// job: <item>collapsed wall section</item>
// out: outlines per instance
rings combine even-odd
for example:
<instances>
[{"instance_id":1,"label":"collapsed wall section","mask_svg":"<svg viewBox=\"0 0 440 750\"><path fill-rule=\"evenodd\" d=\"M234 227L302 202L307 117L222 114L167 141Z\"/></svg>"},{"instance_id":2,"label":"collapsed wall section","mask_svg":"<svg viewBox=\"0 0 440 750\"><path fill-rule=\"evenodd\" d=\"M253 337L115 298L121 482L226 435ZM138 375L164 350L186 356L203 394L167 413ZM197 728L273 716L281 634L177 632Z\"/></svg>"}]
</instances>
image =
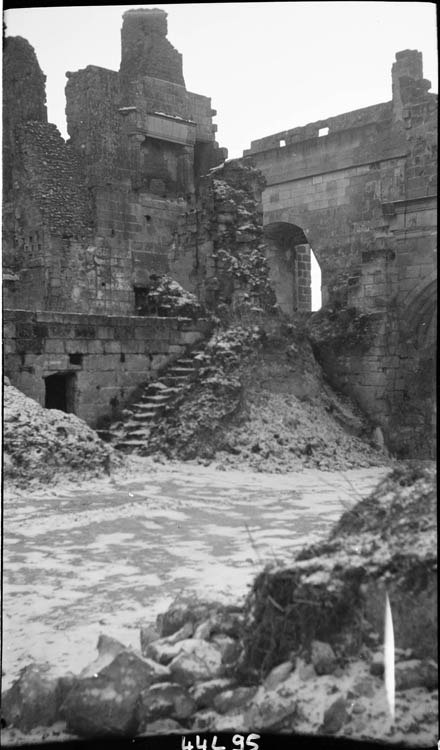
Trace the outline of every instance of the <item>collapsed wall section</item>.
<instances>
[{"instance_id":1,"label":"collapsed wall section","mask_svg":"<svg viewBox=\"0 0 440 750\"><path fill-rule=\"evenodd\" d=\"M128 86L130 82L136 80L145 75L151 77L185 86L182 69L182 56L171 44L167 38L167 15L163 10L139 8L129 10L123 14L123 25L121 33L121 59L120 74L123 85Z\"/></svg>"}]
</instances>

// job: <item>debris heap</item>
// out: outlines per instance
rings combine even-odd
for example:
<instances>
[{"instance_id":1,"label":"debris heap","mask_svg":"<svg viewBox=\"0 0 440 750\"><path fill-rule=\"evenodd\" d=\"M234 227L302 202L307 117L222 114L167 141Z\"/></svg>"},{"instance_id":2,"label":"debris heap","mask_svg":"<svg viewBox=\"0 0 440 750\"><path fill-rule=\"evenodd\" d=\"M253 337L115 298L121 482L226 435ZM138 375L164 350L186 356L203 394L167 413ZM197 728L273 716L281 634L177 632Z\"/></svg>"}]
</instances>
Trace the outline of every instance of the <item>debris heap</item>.
<instances>
[{"instance_id":1,"label":"debris heap","mask_svg":"<svg viewBox=\"0 0 440 750\"><path fill-rule=\"evenodd\" d=\"M71 476L82 479L111 473L112 469L122 466L123 457L98 437L97 433L76 416L53 409L45 409L9 384L6 379L4 390L3 439L4 476L8 483L17 486L28 486L30 480L39 480L46 483L61 475L65 478Z\"/></svg>"},{"instance_id":2,"label":"debris heap","mask_svg":"<svg viewBox=\"0 0 440 750\"><path fill-rule=\"evenodd\" d=\"M407 465L392 472L370 495L344 514L325 541L299 553L289 568L264 571L257 577L245 608L200 600L189 594L179 597L163 615L140 629L140 649L131 649L107 635L99 636L97 659L77 675L57 676L48 664L29 664L2 698L5 743L21 743L30 733L45 738L149 735L197 732L277 732L350 736L360 739L377 739L408 743L412 747L433 745L437 730L437 670L435 621L436 563L434 470L431 466ZM381 640L385 588L390 596L396 638L395 663L395 718L392 722L384 698L384 661Z\"/></svg>"}]
</instances>

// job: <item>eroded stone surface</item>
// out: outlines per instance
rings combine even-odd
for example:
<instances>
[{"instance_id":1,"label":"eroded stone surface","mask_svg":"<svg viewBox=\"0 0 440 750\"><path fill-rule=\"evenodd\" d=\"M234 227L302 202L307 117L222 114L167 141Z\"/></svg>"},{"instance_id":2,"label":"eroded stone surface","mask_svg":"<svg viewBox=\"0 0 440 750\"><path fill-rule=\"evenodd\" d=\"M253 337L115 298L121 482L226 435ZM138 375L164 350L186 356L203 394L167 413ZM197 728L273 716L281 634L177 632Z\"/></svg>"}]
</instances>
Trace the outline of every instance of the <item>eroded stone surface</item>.
<instances>
[{"instance_id":1,"label":"eroded stone surface","mask_svg":"<svg viewBox=\"0 0 440 750\"><path fill-rule=\"evenodd\" d=\"M170 664L169 667L174 679L181 684L189 686L199 681L208 680L221 676L222 672L222 655L218 648L201 639L197 642L192 643L189 641L186 649L181 651L173 660Z\"/></svg>"},{"instance_id":2,"label":"eroded stone surface","mask_svg":"<svg viewBox=\"0 0 440 750\"><path fill-rule=\"evenodd\" d=\"M196 706L195 702L188 693L181 685L170 682L164 682L147 688L141 692L139 699L137 710L137 717L139 724L139 731L145 731L149 724L161 718L186 719L195 711Z\"/></svg>"}]
</instances>

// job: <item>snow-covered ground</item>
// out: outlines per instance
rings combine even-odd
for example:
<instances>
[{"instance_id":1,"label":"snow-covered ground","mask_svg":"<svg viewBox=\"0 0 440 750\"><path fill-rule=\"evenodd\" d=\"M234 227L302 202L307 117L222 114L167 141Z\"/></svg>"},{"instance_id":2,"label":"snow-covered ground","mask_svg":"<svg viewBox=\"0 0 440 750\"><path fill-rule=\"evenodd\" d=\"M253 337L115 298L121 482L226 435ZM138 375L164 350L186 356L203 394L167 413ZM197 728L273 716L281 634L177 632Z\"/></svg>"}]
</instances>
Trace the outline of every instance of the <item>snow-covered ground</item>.
<instances>
[{"instance_id":1,"label":"snow-covered ground","mask_svg":"<svg viewBox=\"0 0 440 750\"><path fill-rule=\"evenodd\" d=\"M152 620L182 591L193 591L212 599L242 600L260 567L272 561L288 560L298 549L322 536L343 510L367 494L389 470L384 466L338 472L322 472L312 469L281 475L232 470L225 472L194 463L158 465L147 459L138 459L125 473L81 483L59 483L51 488L31 488L4 494L4 626L3 649L4 690L17 677L19 669L31 661L50 661L62 674L70 670L77 673L94 659L96 641L101 631L131 646L139 647L139 626Z\"/></svg>"}]
</instances>

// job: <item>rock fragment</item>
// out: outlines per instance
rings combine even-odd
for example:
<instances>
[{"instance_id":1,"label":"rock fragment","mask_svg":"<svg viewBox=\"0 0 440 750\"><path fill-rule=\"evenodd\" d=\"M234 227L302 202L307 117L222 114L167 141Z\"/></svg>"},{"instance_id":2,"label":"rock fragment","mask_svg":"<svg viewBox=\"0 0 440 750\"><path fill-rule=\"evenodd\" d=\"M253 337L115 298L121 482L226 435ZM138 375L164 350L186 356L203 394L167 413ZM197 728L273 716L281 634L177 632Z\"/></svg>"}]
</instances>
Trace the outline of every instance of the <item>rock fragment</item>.
<instances>
[{"instance_id":1,"label":"rock fragment","mask_svg":"<svg viewBox=\"0 0 440 750\"><path fill-rule=\"evenodd\" d=\"M73 683L73 678L65 678L61 681L53 675L50 664L30 664L22 670L19 677L5 693L2 697L2 717L8 726L13 726L26 733L38 726L49 726L56 722L59 717L59 708L65 694Z\"/></svg>"},{"instance_id":2,"label":"rock fragment","mask_svg":"<svg viewBox=\"0 0 440 750\"><path fill-rule=\"evenodd\" d=\"M345 697L341 696L331 704L324 714L324 720L322 726L323 733L328 734L334 734L338 732L346 722L348 718L347 706Z\"/></svg>"},{"instance_id":3,"label":"rock fragment","mask_svg":"<svg viewBox=\"0 0 440 750\"><path fill-rule=\"evenodd\" d=\"M181 684L188 686L200 681L213 679L222 675L222 655L218 648L203 640L199 639L197 640L193 639L193 645L189 648L182 650L172 661L169 666L171 672L175 681ZM180 643L190 643L188 641Z\"/></svg>"},{"instance_id":4,"label":"rock fragment","mask_svg":"<svg viewBox=\"0 0 440 750\"><path fill-rule=\"evenodd\" d=\"M196 704L187 691L181 685L170 682L165 682L148 687L140 693L137 711L137 716L139 731L144 731L146 727L154 721L164 718L185 719L189 717L196 710Z\"/></svg>"},{"instance_id":5,"label":"rock fragment","mask_svg":"<svg viewBox=\"0 0 440 750\"><path fill-rule=\"evenodd\" d=\"M315 670L318 675L331 674L336 667L336 657L330 644L316 640L313 640L311 647L311 661Z\"/></svg>"}]
</instances>

